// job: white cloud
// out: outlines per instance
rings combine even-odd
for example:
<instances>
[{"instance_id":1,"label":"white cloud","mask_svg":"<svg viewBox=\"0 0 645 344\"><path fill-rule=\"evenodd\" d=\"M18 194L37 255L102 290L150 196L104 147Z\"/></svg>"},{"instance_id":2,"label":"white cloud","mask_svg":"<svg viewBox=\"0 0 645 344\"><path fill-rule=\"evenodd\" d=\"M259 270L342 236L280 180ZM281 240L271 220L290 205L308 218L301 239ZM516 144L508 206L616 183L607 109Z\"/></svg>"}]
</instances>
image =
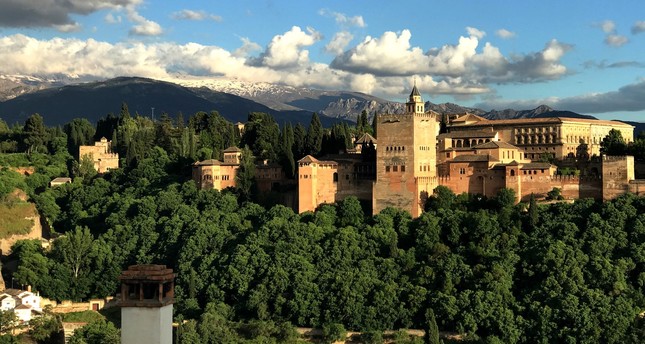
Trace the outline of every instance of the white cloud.
<instances>
[{"instance_id":1,"label":"white cloud","mask_svg":"<svg viewBox=\"0 0 645 344\"><path fill-rule=\"evenodd\" d=\"M624 45L629 41L627 37L622 35L617 34L616 27L615 23L610 20L605 20L605 21L595 24L597 26L606 34L605 36L604 43L610 46L615 47L620 47Z\"/></svg>"},{"instance_id":2,"label":"white cloud","mask_svg":"<svg viewBox=\"0 0 645 344\"><path fill-rule=\"evenodd\" d=\"M530 54L513 56L509 58L502 55L498 48L486 43L481 52L477 52L479 42L477 36L460 37L457 45L446 45L440 48L433 48L424 53L419 47L412 47L410 43L411 34L409 30L405 30L398 34L388 31L378 38L367 37L355 47L336 57L330 67L354 73L369 73L379 76L409 76L420 73L425 73L443 77L461 78L476 83L496 82L500 83L531 82L556 79L566 74L568 69L559 61L564 54L572 48L569 44L560 43L554 40L548 43L542 51ZM475 35L480 33L470 31Z\"/></svg>"},{"instance_id":3,"label":"white cloud","mask_svg":"<svg viewBox=\"0 0 645 344\"><path fill-rule=\"evenodd\" d=\"M485 32L480 30L476 28L470 27L466 27L467 32L469 36L473 36L479 39L482 39L486 34Z\"/></svg>"},{"instance_id":4,"label":"white cloud","mask_svg":"<svg viewBox=\"0 0 645 344\"><path fill-rule=\"evenodd\" d=\"M645 21L638 21L632 26L631 30L632 34L638 34L644 32L645 32Z\"/></svg>"},{"instance_id":5,"label":"white cloud","mask_svg":"<svg viewBox=\"0 0 645 344\"><path fill-rule=\"evenodd\" d=\"M327 9L321 9L319 12L320 15L329 17L333 17L338 24L342 26L352 26L362 28L366 26L366 24L362 16L348 16L342 13L334 12Z\"/></svg>"},{"instance_id":6,"label":"white cloud","mask_svg":"<svg viewBox=\"0 0 645 344\"><path fill-rule=\"evenodd\" d=\"M200 21L208 19L218 22L221 22L222 20L221 16L206 13L205 11L197 11L186 9L180 10L182 11L174 12L171 16L172 18L178 20L189 20Z\"/></svg>"},{"instance_id":7,"label":"white cloud","mask_svg":"<svg viewBox=\"0 0 645 344\"><path fill-rule=\"evenodd\" d=\"M404 30L399 34L392 32L385 32L380 38L375 38L368 36L354 48L335 58L332 62L331 67L356 73L371 73L378 76L409 75L416 73L430 72L427 57L420 48L416 47L412 48L409 41L411 37L410 30Z\"/></svg>"},{"instance_id":8,"label":"white cloud","mask_svg":"<svg viewBox=\"0 0 645 344\"><path fill-rule=\"evenodd\" d=\"M628 39L626 36L614 34L608 34L605 39L604 42L608 45L615 47L620 47L628 43Z\"/></svg>"},{"instance_id":9,"label":"white cloud","mask_svg":"<svg viewBox=\"0 0 645 344\"><path fill-rule=\"evenodd\" d=\"M330 42L325 46L324 50L329 53L337 55L342 53L347 46L352 40L354 38L352 34L346 31L342 31L336 33Z\"/></svg>"},{"instance_id":10,"label":"white cloud","mask_svg":"<svg viewBox=\"0 0 645 344\"><path fill-rule=\"evenodd\" d=\"M615 27L616 27L614 22L610 20L606 20L602 22L598 24L598 25L604 33L608 34L613 33L617 32L616 31Z\"/></svg>"},{"instance_id":11,"label":"white cloud","mask_svg":"<svg viewBox=\"0 0 645 344\"><path fill-rule=\"evenodd\" d=\"M130 30L129 32L131 35L148 36L157 36L162 34L163 30L159 24L153 21L147 19L142 16L132 7L128 7L127 10L128 19L135 24Z\"/></svg>"},{"instance_id":12,"label":"white cloud","mask_svg":"<svg viewBox=\"0 0 645 344\"><path fill-rule=\"evenodd\" d=\"M81 25L79 23L75 22L74 23L58 25L54 25L53 27L57 30L61 32L73 32L80 31L81 27Z\"/></svg>"},{"instance_id":13,"label":"white cloud","mask_svg":"<svg viewBox=\"0 0 645 344\"><path fill-rule=\"evenodd\" d=\"M243 44L240 48L236 49L233 53L233 56L240 57L245 57L254 52L263 50L262 49L262 47L258 44L245 37L241 38Z\"/></svg>"},{"instance_id":14,"label":"white cloud","mask_svg":"<svg viewBox=\"0 0 645 344\"><path fill-rule=\"evenodd\" d=\"M104 18L105 22L109 24L117 24L122 22L122 17L120 16L116 16L111 13L108 13Z\"/></svg>"},{"instance_id":15,"label":"white cloud","mask_svg":"<svg viewBox=\"0 0 645 344\"><path fill-rule=\"evenodd\" d=\"M495 34L499 37L503 39L510 39L515 37L516 35L516 33L508 30L506 29L498 29Z\"/></svg>"},{"instance_id":16,"label":"white cloud","mask_svg":"<svg viewBox=\"0 0 645 344\"><path fill-rule=\"evenodd\" d=\"M323 36L312 28L307 28L307 32L303 31L300 27L294 26L291 30L282 35L275 35L264 52L259 58L251 63L255 65L262 65L274 68L290 68L307 64L309 61L309 51L301 48L310 46L321 39Z\"/></svg>"}]
</instances>

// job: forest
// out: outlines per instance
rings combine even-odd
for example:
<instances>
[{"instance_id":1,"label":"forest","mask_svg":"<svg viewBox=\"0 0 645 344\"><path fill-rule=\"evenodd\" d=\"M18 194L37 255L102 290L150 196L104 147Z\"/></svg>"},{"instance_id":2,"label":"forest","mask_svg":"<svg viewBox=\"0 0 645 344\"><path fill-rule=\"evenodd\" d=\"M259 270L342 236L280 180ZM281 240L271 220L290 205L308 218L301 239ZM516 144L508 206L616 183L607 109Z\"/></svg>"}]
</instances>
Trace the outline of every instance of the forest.
<instances>
[{"instance_id":1,"label":"forest","mask_svg":"<svg viewBox=\"0 0 645 344\"><path fill-rule=\"evenodd\" d=\"M492 200L476 195L457 195L440 186L426 204L424 215L414 219L408 213L391 207L374 216L366 214L355 197L320 206L316 211L298 214L286 206L263 203L248 189L198 190L190 178L190 164L198 159L219 158L222 150L234 144L246 147L245 154L280 162L286 170L295 171L294 158L309 154L319 155L349 147L352 137L374 129L364 116L355 127L342 124L323 129L315 113L309 127L277 124L269 114L251 113L243 136L237 135L232 124L216 113L197 113L187 119L164 116L157 121L129 114L125 103L120 114L108 116L94 125L80 118L60 128L46 128L35 114L22 126L0 125L0 197L10 203L13 188L24 189L53 230L52 248L43 250L39 241L18 241L9 258L18 262L12 278L52 299L88 300L116 294L121 270L132 264L164 264L177 271L175 317L181 325L176 332L177 343L298 342L294 326L321 328L329 343L345 330L365 332L364 342L383 342L383 330L426 329L425 343L438 343L438 332L462 334L466 343L641 343L645 335L645 198L627 195L605 203L584 199L569 202L514 204L513 190L504 189ZM122 168L98 176L89 161L77 161L78 145L90 144L101 136L112 140L122 159ZM642 136L630 146L612 138L612 149L637 150L645 141ZM49 189L48 182L56 176L73 176L73 183ZM24 177L6 166L35 166L34 173ZM420 338L397 335L396 343L422 342Z\"/></svg>"}]
</instances>

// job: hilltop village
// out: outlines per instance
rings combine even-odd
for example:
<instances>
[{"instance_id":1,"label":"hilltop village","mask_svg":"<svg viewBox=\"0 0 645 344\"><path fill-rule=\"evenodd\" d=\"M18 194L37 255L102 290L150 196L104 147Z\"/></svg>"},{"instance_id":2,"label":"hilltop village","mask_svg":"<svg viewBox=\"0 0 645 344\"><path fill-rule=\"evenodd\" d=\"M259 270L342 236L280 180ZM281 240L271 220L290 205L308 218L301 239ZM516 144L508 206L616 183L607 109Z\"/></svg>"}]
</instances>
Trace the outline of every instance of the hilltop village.
<instances>
[{"instance_id":1,"label":"hilltop village","mask_svg":"<svg viewBox=\"0 0 645 344\"><path fill-rule=\"evenodd\" d=\"M560 117L527 119L490 120L468 113L443 116L434 112L424 110L424 102L415 84L411 92L403 114L377 114L376 138L366 133L354 142L356 148L320 157L309 155L299 158L295 181L288 179L280 166L266 161L257 165L256 181L261 193L283 185L295 183L297 191L290 204L299 212L312 211L322 204L338 202L352 195L370 206L374 215L389 206L406 210L415 217L420 215L426 200L437 186L446 186L455 193L479 194L493 198L503 187L514 190L518 201L528 201L531 195L543 198L556 187L566 199L591 198L607 200L628 192L639 194L645 193L640 181L635 179L633 156L610 156L600 154L601 141L613 130L619 131L626 143L634 141L634 127L623 122ZM213 159L195 162L193 166L193 179L201 189L222 189L235 186L235 175L240 163L241 148L231 147L223 151L224 161ZM587 161L581 173L565 175L558 172L558 167L565 168L580 160Z\"/></svg>"}]
</instances>

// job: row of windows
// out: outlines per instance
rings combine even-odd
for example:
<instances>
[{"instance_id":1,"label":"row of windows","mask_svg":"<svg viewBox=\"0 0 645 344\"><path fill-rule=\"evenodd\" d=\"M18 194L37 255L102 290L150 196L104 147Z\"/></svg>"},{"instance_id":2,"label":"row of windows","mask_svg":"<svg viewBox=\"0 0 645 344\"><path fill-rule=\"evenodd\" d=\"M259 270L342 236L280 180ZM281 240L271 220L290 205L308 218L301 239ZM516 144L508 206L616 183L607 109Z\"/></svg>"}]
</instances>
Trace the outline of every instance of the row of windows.
<instances>
[{"instance_id":1,"label":"row of windows","mask_svg":"<svg viewBox=\"0 0 645 344\"><path fill-rule=\"evenodd\" d=\"M419 146L419 149L422 151L428 151L433 149L429 146Z\"/></svg>"},{"instance_id":2,"label":"row of windows","mask_svg":"<svg viewBox=\"0 0 645 344\"><path fill-rule=\"evenodd\" d=\"M392 166L385 166L385 172L390 172L390 171L394 172L398 172L400 166L400 172L405 172L405 165L397 166L399 165L394 165Z\"/></svg>"},{"instance_id":3,"label":"row of windows","mask_svg":"<svg viewBox=\"0 0 645 344\"><path fill-rule=\"evenodd\" d=\"M426 165L420 165L419 167L419 171L421 172L430 171L430 167Z\"/></svg>"},{"instance_id":4,"label":"row of windows","mask_svg":"<svg viewBox=\"0 0 645 344\"><path fill-rule=\"evenodd\" d=\"M387 146L386 149L386 151L405 151L405 146Z\"/></svg>"},{"instance_id":5,"label":"row of windows","mask_svg":"<svg viewBox=\"0 0 645 344\"><path fill-rule=\"evenodd\" d=\"M541 127L539 128L525 128L515 129L519 132L524 133L540 133L555 132L557 131L556 127Z\"/></svg>"},{"instance_id":6,"label":"row of windows","mask_svg":"<svg viewBox=\"0 0 645 344\"><path fill-rule=\"evenodd\" d=\"M214 179L212 175L204 175L202 179L205 180L219 180L220 178L219 174L214 176ZM223 175L221 178L223 180L229 180L229 176L227 175Z\"/></svg>"}]
</instances>

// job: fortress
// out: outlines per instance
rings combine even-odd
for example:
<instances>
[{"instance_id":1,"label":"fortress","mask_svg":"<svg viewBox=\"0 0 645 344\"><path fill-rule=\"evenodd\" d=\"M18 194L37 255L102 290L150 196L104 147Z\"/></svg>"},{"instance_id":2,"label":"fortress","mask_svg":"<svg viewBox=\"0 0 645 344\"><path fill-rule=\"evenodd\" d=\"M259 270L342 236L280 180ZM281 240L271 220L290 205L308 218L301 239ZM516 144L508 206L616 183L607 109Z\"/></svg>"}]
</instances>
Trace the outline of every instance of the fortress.
<instances>
[{"instance_id":1,"label":"fortress","mask_svg":"<svg viewBox=\"0 0 645 344\"><path fill-rule=\"evenodd\" d=\"M633 126L621 122L560 117L531 119L489 120L472 114L452 115L445 131L440 133L442 115L424 110L424 103L415 84L410 95L403 114L379 114L376 119L376 139L368 135L358 140L357 148L342 154L318 158L308 155L298 161L296 207L298 212L313 211L321 204L339 201L351 195L370 205L375 215L388 206L409 211L414 218L420 215L426 200L437 186L443 185L458 194L463 192L493 197L504 187L516 191L517 200L528 200L531 194L543 197L554 188L559 188L566 199L589 197L606 200L628 192L645 194L645 185L634 179L634 159L630 156L600 156L600 143L611 129L619 130L627 143L633 141ZM258 177L258 185L262 191L270 191L273 185L279 184L284 175L274 171L275 179L270 182L263 181L270 175L262 172ZM577 175L558 175L556 166L547 161L557 161L560 166L582 167ZM203 188L203 166L206 161L194 164L193 178Z\"/></svg>"}]
</instances>

